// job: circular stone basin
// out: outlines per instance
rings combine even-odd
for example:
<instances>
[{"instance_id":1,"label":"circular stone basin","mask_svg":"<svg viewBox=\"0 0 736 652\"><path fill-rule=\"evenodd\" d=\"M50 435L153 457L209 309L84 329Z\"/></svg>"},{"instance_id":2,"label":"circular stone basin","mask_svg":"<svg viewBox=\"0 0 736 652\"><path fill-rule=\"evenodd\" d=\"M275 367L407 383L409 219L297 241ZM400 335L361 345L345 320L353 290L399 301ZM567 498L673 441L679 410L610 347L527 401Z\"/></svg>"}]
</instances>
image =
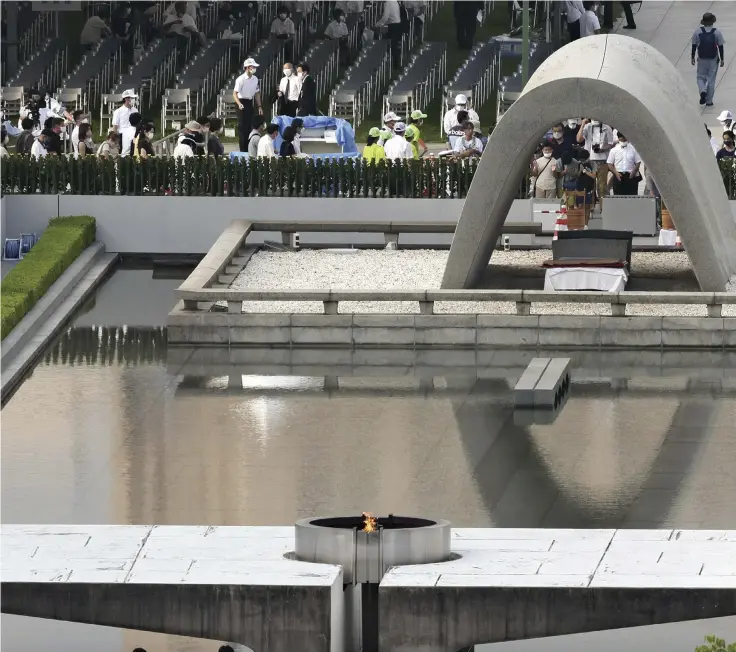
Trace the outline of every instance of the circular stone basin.
<instances>
[{"instance_id":1,"label":"circular stone basin","mask_svg":"<svg viewBox=\"0 0 736 652\"><path fill-rule=\"evenodd\" d=\"M435 563L451 560L451 530L449 521L400 516L375 517L376 531L364 531L366 516L357 515L344 517L321 517L298 520L295 526L295 559L303 561L339 565L343 568L343 583L379 582L387 570L393 566Z\"/></svg>"}]
</instances>

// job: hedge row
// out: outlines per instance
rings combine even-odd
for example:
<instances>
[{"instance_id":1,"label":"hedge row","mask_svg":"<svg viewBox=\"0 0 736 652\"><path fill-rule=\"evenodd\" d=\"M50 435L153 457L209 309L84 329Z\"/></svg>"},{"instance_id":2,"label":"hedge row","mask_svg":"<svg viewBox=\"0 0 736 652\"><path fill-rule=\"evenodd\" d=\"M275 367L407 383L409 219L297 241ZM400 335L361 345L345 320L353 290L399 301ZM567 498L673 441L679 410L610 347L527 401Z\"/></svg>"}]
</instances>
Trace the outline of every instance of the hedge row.
<instances>
[{"instance_id":1,"label":"hedge row","mask_svg":"<svg viewBox=\"0 0 736 652\"><path fill-rule=\"evenodd\" d=\"M86 216L53 218L37 243L31 250L9 273L3 282L0 300L0 331L3 340L7 335L87 246L95 240L96 229L94 218Z\"/></svg>"}]
</instances>

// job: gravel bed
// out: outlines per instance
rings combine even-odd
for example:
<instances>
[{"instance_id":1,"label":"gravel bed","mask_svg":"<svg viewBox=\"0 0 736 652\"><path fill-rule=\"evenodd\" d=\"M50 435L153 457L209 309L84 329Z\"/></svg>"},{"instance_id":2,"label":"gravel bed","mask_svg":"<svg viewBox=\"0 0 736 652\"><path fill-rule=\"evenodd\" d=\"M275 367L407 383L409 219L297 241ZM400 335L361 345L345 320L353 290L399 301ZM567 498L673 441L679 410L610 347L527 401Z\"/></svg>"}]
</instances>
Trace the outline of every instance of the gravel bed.
<instances>
[{"instance_id":1,"label":"gravel bed","mask_svg":"<svg viewBox=\"0 0 736 652\"><path fill-rule=\"evenodd\" d=\"M372 289L395 290L439 289L448 254L445 250L356 250L340 253L327 250L304 250L297 252L258 252L252 257L247 266L231 283L232 289L285 290L367 290ZM632 255L632 276L659 279L671 279L688 273L691 268L685 252L652 253L635 251ZM496 251L493 255L493 265L517 271L520 276L538 275L542 277L541 264L551 256L550 250ZM435 304L435 313L465 313L516 314L514 302L444 302ZM611 315L610 305L578 303L533 303L530 310L534 314ZM340 313L419 313L417 302L340 302ZM627 315L666 316L707 316L705 305L631 305L627 307ZM243 302L243 312L278 312L323 313L322 302ZM736 317L736 306L724 306L723 315Z\"/></svg>"}]
</instances>

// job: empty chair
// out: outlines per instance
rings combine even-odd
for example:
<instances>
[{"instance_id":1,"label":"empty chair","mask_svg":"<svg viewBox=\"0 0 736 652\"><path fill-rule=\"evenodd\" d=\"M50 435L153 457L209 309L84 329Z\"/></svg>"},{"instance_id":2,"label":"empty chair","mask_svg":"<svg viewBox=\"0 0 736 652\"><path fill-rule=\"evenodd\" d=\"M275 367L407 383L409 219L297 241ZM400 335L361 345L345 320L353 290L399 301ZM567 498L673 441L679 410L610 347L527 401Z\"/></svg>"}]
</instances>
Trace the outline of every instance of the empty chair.
<instances>
[{"instance_id":1,"label":"empty chair","mask_svg":"<svg viewBox=\"0 0 736 652\"><path fill-rule=\"evenodd\" d=\"M162 131L166 131L166 127L169 122L176 122L185 123L191 120L191 98L189 89L167 89L163 97L161 121L162 123Z\"/></svg>"},{"instance_id":2,"label":"empty chair","mask_svg":"<svg viewBox=\"0 0 736 652\"><path fill-rule=\"evenodd\" d=\"M7 87L0 90L0 100L6 115L16 115L20 113L20 111L24 104L24 88L21 86L14 86L12 87Z\"/></svg>"}]
</instances>

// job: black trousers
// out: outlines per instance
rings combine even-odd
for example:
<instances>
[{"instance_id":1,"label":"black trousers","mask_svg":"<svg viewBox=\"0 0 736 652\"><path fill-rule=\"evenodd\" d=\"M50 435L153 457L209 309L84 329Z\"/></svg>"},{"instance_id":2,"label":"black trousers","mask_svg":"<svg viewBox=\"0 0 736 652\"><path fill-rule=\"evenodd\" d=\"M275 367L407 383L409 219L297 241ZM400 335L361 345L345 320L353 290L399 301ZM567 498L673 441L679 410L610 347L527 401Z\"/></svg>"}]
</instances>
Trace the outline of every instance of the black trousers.
<instances>
[{"instance_id":1,"label":"black trousers","mask_svg":"<svg viewBox=\"0 0 736 652\"><path fill-rule=\"evenodd\" d=\"M254 103L252 99L239 98L240 101L243 107L239 112L239 148L241 152L248 152L248 139L252 126L254 111Z\"/></svg>"},{"instance_id":2,"label":"black trousers","mask_svg":"<svg viewBox=\"0 0 736 652\"><path fill-rule=\"evenodd\" d=\"M391 44L392 62L393 68L399 68L401 65L401 47L403 32L403 28L401 22L387 25L387 32Z\"/></svg>"},{"instance_id":3,"label":"black trousers","mask_svg":"<svg viewBox=\"0 0 736 652\"><path fill-rule=\"evenodd\" d=\"M626 25L630 27L635 27L635 23L631 6L632 2L630 1L621 1L621 5L625 15L626 21Z\"/></svg>"},{"instance_id":4,"label":"black trousers","mask_svg":"<svg viewBox=\"0 0 736 652\"><path fill-rule=\"evenodd\" d=\"M580 21L579 19L576 21L567 23L568 31L571 42L580 38Z\"/></svg>"},{"instance_id":5,"label":"black trousers","mask_svg":"<svg viewBox=\"0 0 736 652\"><path fill-rule=\"evenodd\" d=\"M625 172L620 174L621 178L619 181L615 176L613 179L613 189L614 195L638 195L638 188L640 176L632 177L631 173Z\"/></svg>"},{"instance_id":6,"label":"black trousers","mask_svg":"<svg viewBox=\"0 0 736 652\"><path fill-rule=\"evenodd\" d=\"M614 27L613 20L613 0L606 0L602 3L604 8L603 19L603 23L602 27L607 29L611 29Z\"/></svg>"},{"instance_id":7,"label":"black trousers","mask_svg":"<svg viewBox=\"0 0 736 652\"><path fill-rule=\"evenodd\" d=\"M298 105L298 101L289 101L282 98L279 102L278 109L278 114L283 116L296 117Z\"/></svg>"},{"instance_id":8,"label":"black trousers","mask_svg":"<svg viewBox=\"0 0 736 652\"><path fill-rule=\"evenodd\" d=\"M455 17L456 25L456 30L458 45L460 49L472 49L474 41L477 25L477 19L475 15L471 16L464 15Z\"/></svg>"}]
</instances>

